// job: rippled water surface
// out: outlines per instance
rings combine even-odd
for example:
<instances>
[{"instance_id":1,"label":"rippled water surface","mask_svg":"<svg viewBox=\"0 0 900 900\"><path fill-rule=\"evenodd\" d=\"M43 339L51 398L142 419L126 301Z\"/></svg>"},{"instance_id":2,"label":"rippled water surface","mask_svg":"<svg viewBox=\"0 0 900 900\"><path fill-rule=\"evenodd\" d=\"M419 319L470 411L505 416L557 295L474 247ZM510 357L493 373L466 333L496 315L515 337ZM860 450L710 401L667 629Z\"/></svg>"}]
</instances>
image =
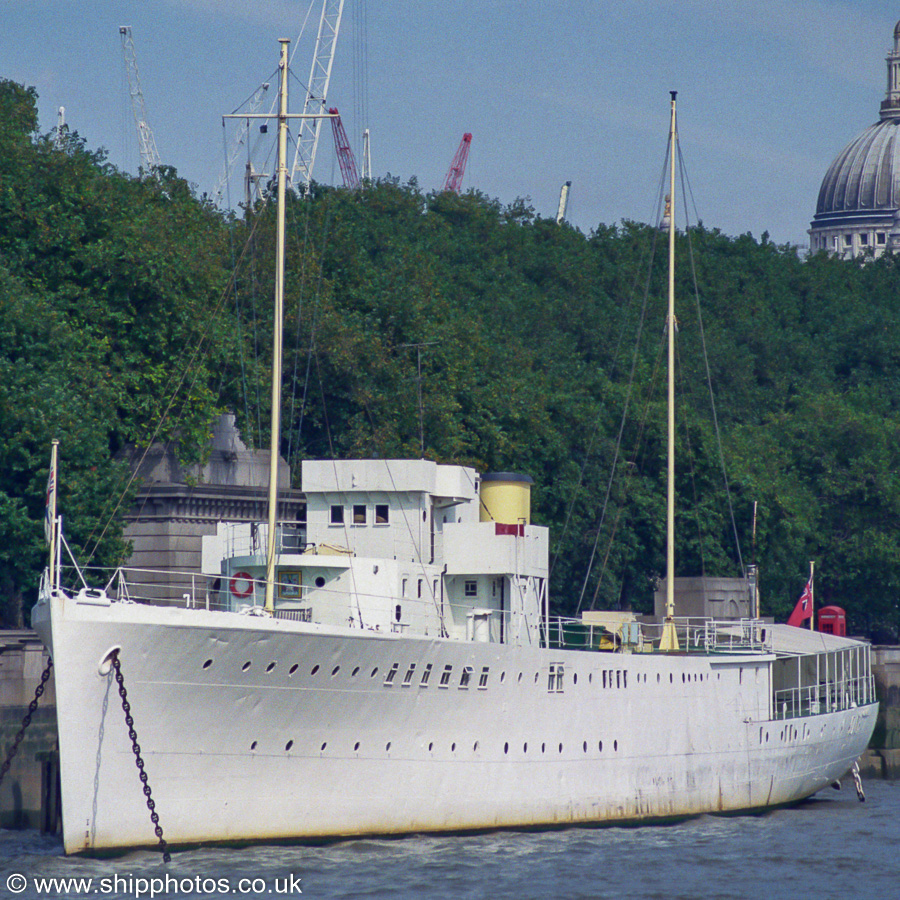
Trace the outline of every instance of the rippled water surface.
<instances>
[{"instance_id":1,"label":"rippled water surface","mask_svg":"<svg viewBox=\"0 0 900 900\"><path fill-rule=\"evenodd\" d=\"M301 845L203 849L175 853L170 865L162 866L157 853L136 852L105 859L65 858L59 840L28 832L0 832L0 899L62 897L301 897L319 900L342 898L517 898L662 898L865 898L900 898L900 783L867 782L867 803L858 802L851 786L827 791L797 807L752 816L700 817L669 826L583 829L536 833L502 832L468 836L415 836L401 839L351 840L316 846Z\"/></svg>"}]
</instances>

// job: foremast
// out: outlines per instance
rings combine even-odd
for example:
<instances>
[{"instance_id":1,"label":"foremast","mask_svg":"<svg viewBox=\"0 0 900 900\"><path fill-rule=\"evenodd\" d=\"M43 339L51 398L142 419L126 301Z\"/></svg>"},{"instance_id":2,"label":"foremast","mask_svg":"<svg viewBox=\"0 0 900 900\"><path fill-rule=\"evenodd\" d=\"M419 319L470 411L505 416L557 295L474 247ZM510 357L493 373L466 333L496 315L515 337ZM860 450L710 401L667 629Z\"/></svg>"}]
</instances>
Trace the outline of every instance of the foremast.
<instances>
[{"instance_id":1,"label":"foremast","mask_svg":"<svg viewBox=\"0 0 900 900\"><path fill-rule=\"evenodd\" d=\"M281 50L279 63L280 77L278 126L276 256L273 337L270 461L268 495L268 529L265 595L265 610L270 614L274 613L274 596L279 444L281 425L281 397L282 339L284 299L285 215L285 198L287 175L286 155L288 118L287 111L288 71L288 39L280 39Z\"/></svg>"}]
</instances>

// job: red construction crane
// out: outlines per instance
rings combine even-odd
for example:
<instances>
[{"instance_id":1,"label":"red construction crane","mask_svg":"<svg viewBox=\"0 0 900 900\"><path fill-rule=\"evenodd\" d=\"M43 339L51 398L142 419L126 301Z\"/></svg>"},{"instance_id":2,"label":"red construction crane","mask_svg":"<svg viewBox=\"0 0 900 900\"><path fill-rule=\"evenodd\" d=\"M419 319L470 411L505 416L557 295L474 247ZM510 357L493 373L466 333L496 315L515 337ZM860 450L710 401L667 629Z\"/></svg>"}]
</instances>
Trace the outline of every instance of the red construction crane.
<instances>
[{"instance_id":1,"label":"red construction crane","mask_svg":"<svg viewBox=\"0 0 900 900\"><path fill-rule=\"evenodd\" d=\"M352 189L359 187L360 180L354 156L337 108L329 108L328 113L333 116L331 120L335 148L345 187Z\"/></svg>"},{"instance_id":2,"label":"red construction crane","mask_svg":"<svg viewBox=\"0 0 900 900\"><path fill-rule=\"evenodd\" d=\"M459 193L468 157L472 137L472 133L465 133L463 136L447 174L443 188L444 191L450 191L455 193Z\"/></svg>"}]
</instances>

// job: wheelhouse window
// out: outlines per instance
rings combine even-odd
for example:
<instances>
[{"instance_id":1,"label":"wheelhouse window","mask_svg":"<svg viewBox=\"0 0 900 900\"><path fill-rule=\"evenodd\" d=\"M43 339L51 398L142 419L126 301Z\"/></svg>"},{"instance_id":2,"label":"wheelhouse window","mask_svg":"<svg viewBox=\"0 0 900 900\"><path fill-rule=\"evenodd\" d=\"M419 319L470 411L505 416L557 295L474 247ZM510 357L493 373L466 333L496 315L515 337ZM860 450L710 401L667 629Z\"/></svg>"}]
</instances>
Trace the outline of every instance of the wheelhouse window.
<instances>
[{"instance_id":1,"label":"wheelhouse window","mask_svg":"<svg viewBox=\"0 0 900 900\"><path fill-rule=\"evenodd\" d=\"M385 525L389 524L389 505L385 504L375 504L375 516L374 521L376 525Z\"/></svg>"},{"instance_id":2,"label":"wheelhouse window","mask_svg":"<svg viewBox=\"0 0 900 900\"><path fill-rule=\"evenodd\" d=\"M365 525L367 520L367 509L365 504L353 504L353 525Z\"/></svg>"},{"instance_id":3,"label":"wheelhouse window","mask_svg":"<svg viewBox=\"0 0 900 900\"><path fill-rule=\"evenodd\" d=\"M344 507L341 505L332 505L330 508L330 524L335 525L340 525L344 524Z\"/></svg>"}]
</instances>

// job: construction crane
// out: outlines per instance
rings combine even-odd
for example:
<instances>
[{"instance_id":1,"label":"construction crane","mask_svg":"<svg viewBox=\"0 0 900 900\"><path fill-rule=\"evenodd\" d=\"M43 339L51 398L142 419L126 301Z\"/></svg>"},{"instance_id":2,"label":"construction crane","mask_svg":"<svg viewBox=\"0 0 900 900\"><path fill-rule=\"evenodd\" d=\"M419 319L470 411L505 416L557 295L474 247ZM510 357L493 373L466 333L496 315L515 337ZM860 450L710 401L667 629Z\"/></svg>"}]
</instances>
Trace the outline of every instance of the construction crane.
<instances>
[{"instance_id":1,"label":"construction crane","mask_svg":"<svg viewBox=\"0 0 900 900\"><path fill-rule=\"evenodd\" d=\"M264 82L256 90L249 100L247 110L248 117L242 121L234 137L225 162L223 170L212 194L213 202L217 204L221 203L227 183L242 147L248 135L250 127L250 117L257 112L263 101L270 86L268 82ZM253 178L259 177L254 174Z\"/></svg>"},{"instance_id":2,"label":"construction crane","mask_svg":"<svg viewBox=\"0 0 900 900\"><path fill-rule=\"evenodd\" d=\"M153 134L147 122L144 100L139 77L131 26L119 26L119 33L121 38L125 61L133 112L138 133L142 168L148 173L152 173L161 165L161 161Z\"/></svg>"},{"instance_id":3,"label":"construction crane","mask_svg":"<svg viewBox=\"0 0 900 900\"><path fill-rule=\"evenodd\" d=\"M335 49L343 11L344 0L323 0L320 22L303 111L304 115L324 114ZM305 193L309 188L320 130L321 118L303 118L301 122L291 174L290 183L298 185Z\"/></svg>"},{"instance_id":4,"label":"construction crane","mask_svg":"<svg viewBox=\"0 0 900 900\"><path fill-rule=\"evenodd\" d=\"M340 167L345 187L355 189L359 187L360 180L355 159L337 108L332 107L328 111L329 115L334 116L331 120L335 150Z\"/></svg>"},{"instance_id":5,"label":"construction crane","mask_svg":"<svg viewBox=\"0 0 900 900\"><path fill-rule=\"evenodd\" d=\"M462 180L465 170L472 138L472 133L465 133L463 136L459 146L449 168L443 187L443 191L448 191L459 194Z\"/></svg>"}]
</instances>

